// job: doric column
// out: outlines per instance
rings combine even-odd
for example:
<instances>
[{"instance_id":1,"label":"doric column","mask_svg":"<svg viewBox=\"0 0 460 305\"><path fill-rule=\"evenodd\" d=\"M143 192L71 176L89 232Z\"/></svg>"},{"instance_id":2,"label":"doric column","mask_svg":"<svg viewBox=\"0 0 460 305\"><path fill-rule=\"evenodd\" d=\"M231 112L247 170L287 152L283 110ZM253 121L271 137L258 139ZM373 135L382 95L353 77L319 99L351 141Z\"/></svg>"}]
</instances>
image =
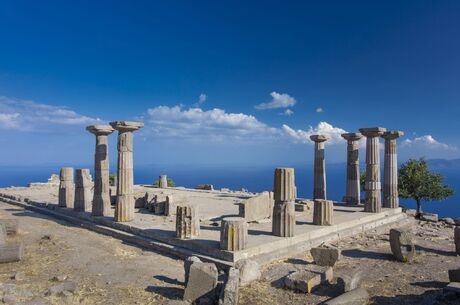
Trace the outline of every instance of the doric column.
<instances>
[{"instance_id":1,"label":"doric column","mask_svg":"<svg viewBox=\"0 0 460 305\"><path fill-rule=\"evenodd\" d=\"M112 133L115 130L109 125L92 125L85 128L96 136L96 142L94 164L94 190L92 210L92 215L97 216L108 216L111 208L110 195L109 172L108 142L108 135Z\"/></svg>"},{"instance_id":2,"label":"doric column","mask_svg":"<svg viewBox=\"0 0 460 305\"><path fill-rule=\"evenodd\" d=\"M74 169L69 167L65 167L60 169L60 179L58 205L59 207L72 208L74 207L75 190L74 177Z\"/></svg>"},{"instance_id":3,"label":"doric column","mask_svg":"<svg viewBox=\"0 0 460 305\"><path fill-rule=\"evenodd\" d=\"M389 131L384 133L382 137L385 139L384 171L384 178L383 207L388 208L399 208L398 183L397 153L397 146L396 139L405 134L401 131Z\"/></svg>"},{"instance_id":4,"label":"doric column","mask_svg":"<svg viewBox=\"0 0 460 305\"><path fill-rule=\"evenodd\" d=\"M324 150L325 144L324 142L328 140L330 136L324 135L313 135L309 138L315 142L314 159L314 184L313 199L326 199L326 182L325 161L325 155Z\"/></svg>"},{"instance_id":5,"label":"doric column","mask_svg":"<svg viewBox=\"0 0 460 305\"><path fill-rule=\"evenodd\" d=\"M77 169L75 173L75 196L74 211L78 212L82 212L91 210L91 187L92 187L90 171L89 169Z\"/></svg>"},{"instance_id":6,"label":"doric column","mask_svg":"<svg viewBox=\"0 0 460 305\"><path fill-rule=\"evenodd\" d=\"M167 175L160 175L159 180L159 188L166 188L168 187L167 180Z\"/></svg>"},{"instance_id":7,"label":"doric column","mask_svg":"<svg viewBox=\"0 0 460 305\"><path fill-rule=\"evenodd\" d=\"M272 231L273 235L283 237L289 237L294 236L295 220L295 214L294 203L295 199L294 188L295 185L294 168L278 168L275 170L274 181L274 197L275 201L273 209L272 224Z\"/></svg>"},{"instance_id":8,"label":"doric column","mask_svg":"<svg viewBox=\"0 0 460 305\"><path fill-rule=\"evenodd\" d=\"M133 131L140 129L145 125L141 122L116 121L109 124L118 131L118 151L117 174L117 195L114 219L118 222L123 222L132 221L134 218L134 209L135 205L134 201L133 190Z\"/></svg>"},{"instance_id":9,"label":"doric column","mask_svg":"<svg viewBox=\"0 0 460 305\"><path fill-rule=\"evenodd\" d=\"M342 200L348 204L360 204L360 181L359 158L359 141L363 136L359 133L346 133L341 135L345 139L347 140L347 165L346 188L346 195Z\"/></svg>"},{"instance_id":10,"label":"doric column","mask_svg":"<svg viewBox=\"0 0 460 305\"><path fill-rule=\"evenodd\" d=\"M366 176L365 191L366 195L365 202L364 211L367 212L377 213L381 211L381 190L380 167L380 153L379 138L387 129L379 127L375 127L373 128L363 128L359 130L366 138Z\"/></svg>"},{"instance_id":11,"label":"doric column","mask_svg":"<svg viewBox=\"0 0 460 305\"><path fill-rule=\"evenodd\" d=\"M248 226L246 221L244 218L236 217L229 217L223 219L221 224L220 239L220 248L224 250L233 251L237 251L245 249L247 244L248 230Z\"/></svg>"},{"instance_id":12,"label":"doric column","mask_svg":"<svg viewBox=\"0 0 460 305\"><path fill-rule=\"evenodd\" d=\"M315 199L314 202L313 220L313 224L325 226L326 225L332 225L333 223L333 203L331 200Z\"/></svg>"}]
</instances>

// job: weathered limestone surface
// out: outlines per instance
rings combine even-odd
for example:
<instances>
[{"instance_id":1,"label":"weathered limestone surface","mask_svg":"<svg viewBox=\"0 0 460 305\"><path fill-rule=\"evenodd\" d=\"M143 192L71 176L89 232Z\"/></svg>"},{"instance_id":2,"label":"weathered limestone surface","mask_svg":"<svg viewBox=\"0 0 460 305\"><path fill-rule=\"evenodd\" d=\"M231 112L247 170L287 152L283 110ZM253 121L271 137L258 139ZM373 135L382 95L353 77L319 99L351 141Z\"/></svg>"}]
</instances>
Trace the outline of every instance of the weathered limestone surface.
<instances>
[{"instance_id":1,"label":"weathered limestone surface","mask_svg":"<svg viewBox=\"0 0 460 305\"><path fill-rule=\"evenodd\" d=\"M347 165L346 188L346 194L342 200L348 204L360 204L360 180L359 157L359 141L363 136L359 133L346 133L341 135L345 139L347 140Z\"/></svg>"},{"instance_id":2,"label":"weathered limestone surface","mask_svg":"<svg viewBox=\"0 0 460 305\"><path fill-rule=\"evenodd\" d=\"M270 218L272 212L273 206L273 201L270 197L269 192L264 192L257 196L248 199L239 204L239 216L244 218L248 222L252 222L259 221L265 219Z\"/></svg>"},{"instance_id":3,"label":"weathered limestone surface","mask_svg":"<svg viewBox=\"0 0 460 305\"><path fill-rule=\"evenodd\" d=\"M359 288L352 290L341 295L337 297L327 301L323 304L328 305L363 305L368 304L370 297L366 289L362 288Z\"/></svg>"},{"instance_id":4,"label":"weathered limestone surface","mask_svg":"<svg viewBox=\"0 0 460 305\"><path fill-rule=\"evenodd\" d=\"M16 262L22 260L24 251L23 243L21 242L5 242L7 243L0 244L0 263L5 263Z\"/></svg>"},{"instance_id":5,"label":"weathered limestone surface","mask_svg":"<svg viewBox=\"0 0 460 305\"><path fill-rule=\"evenodd\" d=\"M92 125L85 128L90 132L96 136L96 142L94 164L94 189L92 211L92 216L108 216L111 208L109 188L110 190L109 177L109 168L108 145L108 136L115 130L109 125Z\"/></svg>"},{"instance_id":6,"label":"weathered limestone surface","mask_svg":"<svg viewBox=\"0 0 460 305\"><path fill-rule=\"evenodd\" d=\"M201 262L201 261L198 257L194 256L189 256L191 257L187 257L184 261L184 272L185 274L184 279L184 283L186 287L188 282L190 270L191 265L196 262Z\"/></svg>"},{"instance_id":7,"label":"weathered limestone surface","mask_svg":"<svg viewBox=\"0 0 460 305\"><path fill-rule=\"evenodd\" d=\"M228 272L227 280L226 280L222 289L218 305L237 305L239 298L239 280L240 274L238 269L231 267Z\"/></svg>"},{"instance_id":8,"label":"weathered limestone surface","mask_svg":"<svg viewBox=\"0 0 460 305\"><path fill-rule=\"evenodd\" d=\"M168 188L167 177L167 175L160 175L159 180L159 187L162 188Z\"/></svg>"},{"instance_id":9,"label":"weathered limestone surface","mask_svg":"<svg viewBox=\"0 0 460 305\"><path fill-rule=\"evenodd\" d=\"M295 185L294 168L278 168L275 170L274 181L274 197L275 201L273 209L272 222L272 233L277 236L284 237L290 237L294 236L295 220L295 207L294 203L295 197L294 187Z\"/></svg>"},{"instance_id":10,"label":"weathered limestone surface","mask_svg":"<svg viewBox=\"0 0 460 305\"><path fill-rule=\"evenodd\" d=\"M318 225L332 225L333 223L333 201L328 200L316 199L314 201L313 220L313 224Z\"/></svg>"},{"instance_id":11,"label":"weathered limestone surface","mask_svg":"<svg viewBox=\"0 0 460 305\"><path fill-rule=\"evenodd\" d=\"M0 226L4 226L4 227L6 231L7 235L16 235L19 229L19 220L17 219L0 219Z\"/></svg>"},{"instance_id":12,"label":"weathered limestone surface","mask_svg":"<svg viewBox=\"0 0 460 305\"><path fill-rule=\"evenodd\" d=\"M290 274L284 278L284 287L297 291L306 293L310 293L318 286L323 283L332 281L333 277L333 271L332 267L323 267L312 265L306 270L297 271Z\"/></svg>"},{"instance_id":13,"label":"weathered limestone surface","mask_svg":"<svg viewBox=\"0 0 460 305\"><path fill-rule=\"evenodd\" d=\"M366 181L365 188L366 194L364 210L366 212L376 213L381 212L381 192L380 157L379 137L387 130L385 128L377 127L372 128L362 128L359 130L366 138Z\"/></svg>"},{"instance_id":14,"label":"weathered limestone surface","mask_svg":"<svg viewBox=\"0 0 460 305\"><path fill-rule=\"evenodd\" d=\"M327 135L311 135L310 139L315 142L314 155L314 184L313 199L326 199L326 179L325 158L325 153L324 151L325 143L330 137Z\"/></svg>"},{"instance_id":15,"label":"weathered limestone surface","mask_svg":"<svg viewBox=\"0 0 460 305\"><path fill-rule=\"evenodd\" d=\"M247 244L248 232L248 227L247 223L245 219L240 217L231 217L223 219L221 224L220 239L220 248L223 250L233 251L237 251L245 249Z\"/></svg>"},{"instance_id":16,"label":"weathered limestone surface","mask_svg":"<svg viewBox=\"0 0 460 305\"><path fill-rule=\"evenodd\" d=\"M141 122L116 121L109 124L118 131L118 151L117 174L117 196L114 219L118 222L123 222L132 221L134 218L134 211L133 180L133 132L143 127L145 125Z\"/></svg>"},{"instance_id":17,"label":"weathered limestone surface","mask_svg":"<svg viewBox=\"0 0 460 305\"><path fill-rule=\"evenodd\" d=\"M458 255L460 255L460 227L458 226L457 225L454 229L454 238L456 253Z\"/></svg>"},{"instance_id":18,"label":"weathered limestone surface","mask_svg":"<svg viewBox=\"0 0 460 305\"><path fill-rule=\"evenodd\" d=\"M199 236L200 230L200 225L197 210L195 207L186 205L184 206L177 206L176 221L176 237L182 239L192 239Z\"/></svg>"},{"instance_id":19,"label":"weathered limestone surface","mask_svg":"<svg viewBox=\"0 0 460 305\"><path fill-rule=\"evenodd\" d=\"M92 184L91 177L89 169L77 169L75 172L75 196L74 211L79 212L90 211L91 209L92 198L91 197L91 190Z\"/></svg>"},{"instance_id":20,"label":"weathered limestone surface","mask_svg":"<svg viewBox=\"0 0 460 305\"><path fill-rule=\"evenodd\" d=\"M338 260L340 259L341 255L341 251L337 247L329 246L326 247L324 246L320 247L316 247L311 249L310 252L314 260L315 264L319 265L320 266L329 266L333 267Z\"/></svg>"},{"instance_id":21,"label":"weathered limestone surface","mask_svg":"<svg viewBox=\"0 0 460 305\"><path fill-rule=\"evenodd\" d=\"M337 284L340 289L342 293L348 292L350 291L361 287L362 277L363 277L363 273L364 272L360 271L355 272L351 271L346 274L341 274L337 276Z\"/></svg>"},{"instance_id":22,"label":"weathered limestone surface","mask_svg":"<svg viewBox=\"0 0 460 305\"><path fill-rule=\"evenodd\" d=\"M241 259L235 263L235 268L239 270L240 274L240 284L241 286L245 286L252 282L260 279L262 274L261 275L260 266L256 261L248 259Z\"/></svg>"},{"instance_id":23,"label":"weathered limestone surface","mask_svg":"<svg viewBox=\"0 0 460 305\"><path fill-rule=\"evenodd\" d=\"M218 276L218 272L216 267L213 263L194 262L190 267L190 271L188 281L184 294L183 299L193 302L200 298L207 297L212 300L216 297L216 293L215 289L217 285Z\"/></svg>"},{"instance_id":24,"label":"weathered limestone surface","mask_svg":"<svg viewBox=\"0 0 460 305\"><path fill-rule=\"evenodd\" d=\"M74 208L75 192L74 175L74 169L69 167L65 167L60 169L60 175L59 194L58 205L59 207Z\"/></svg>"},{"instance_id":25,"label":"weathered limestone surface","mask_svg":"<svg viewBox=\"0 0 460 305\"><path fill-rule=\"evenodd\" d=\"M385 140L384 170L384 180L383 203L383 207L388 208L399 208L398 183L397 153L397 146L396 139L405 134L400 131L387 131L382 136Z\"/></svg>"},{"instance_id":26,"label":"weathered limestone surface","mask_svg":"<svg viewBox=\"0 0 460 305\"><path fill-rule=\"evenodd\" d=\"M390 244L392 252L396 259L402 262L411 262L415 255L415 246L409 233L403 230L399 229L390 229Z\"/></svg>"}]
</instances>

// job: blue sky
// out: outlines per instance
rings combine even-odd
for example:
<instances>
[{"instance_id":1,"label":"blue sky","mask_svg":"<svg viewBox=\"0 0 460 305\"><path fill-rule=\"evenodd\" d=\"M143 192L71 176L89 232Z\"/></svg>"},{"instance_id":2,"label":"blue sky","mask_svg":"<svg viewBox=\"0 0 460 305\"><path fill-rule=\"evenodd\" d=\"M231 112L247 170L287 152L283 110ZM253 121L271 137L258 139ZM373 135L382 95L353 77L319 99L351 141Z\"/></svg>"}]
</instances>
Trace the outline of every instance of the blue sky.
<instances>
[{"instance_id":1,"label":"blue sky","mask_svg":"<svg viewBox=\"0 0 460 305\"><path fill-rule=\"evenodd\" d=\"M286 165L311 161L313 148L307 136L314 133L328 133L333 137L327 146L328 161L339 162L345 161L345 144L338 135L345 131L352 132L361 127L381 126L393 130L402 130L407 134L399 141L400 159L424 156L428 158L460 158L460 120L460 3L456 1L246 1L130 1L81 1L77 2L16 0L0 2L0 126L1 164L30 165L47 163L70 164L92 162L94 136L85 131L85 125L116 120L143 120L147 126L135 135L135 156L137 164L152 163L190 164L195 163ZM113 134L110 139L113 161L117 139Z\"/></svg>"}]
</instances>

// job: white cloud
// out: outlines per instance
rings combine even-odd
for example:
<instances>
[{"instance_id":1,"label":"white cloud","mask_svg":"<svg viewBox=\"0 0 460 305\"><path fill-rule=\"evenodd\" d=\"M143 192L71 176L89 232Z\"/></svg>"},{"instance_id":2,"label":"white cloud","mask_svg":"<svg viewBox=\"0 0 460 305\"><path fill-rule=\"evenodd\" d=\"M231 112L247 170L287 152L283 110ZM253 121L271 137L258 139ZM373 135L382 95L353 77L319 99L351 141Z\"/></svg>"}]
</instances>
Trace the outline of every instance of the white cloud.
<instances>
[{"instance_id":1,"label":"white cloud","mask_svg":"<svg viewBox=\"0 0 460 305\"><path fill-rule=\"evenodd\" d=\"M402 142L402 146L404 147L408 147L424 149L429 148L433 149L452 150L457 150L457 148L444 143L442 143L434 139L432 135L425 135L423 136L417 137L411 140L412 139L407 139Z\"/></svg>"},{"instance_id":2,"label":"white cloud","mask_svg":"<svg viewBox=\"0 0 460 305\"><path fill-rule=\"evenodd\" d=\"M0 96L0 128L21 130L26 131L38 131L55 130L58 125L74 126L81 125L86 125L98 122L101 120L79 114L65 107L43 104L28 100L24 100Z\"/></svg>"},{"instance_id":3,"label":"white cloud","mask_svg":"<svg viewBox=\"0 0 460 305\"><path fill-rule=\"evenodd\" d=\"M256 138L264 138L276 135L280 133L278 129L272 128L257 120L254 116L241 113L227 113L225 110L216 108L211 110L206 111L199 108L193 108L185 109L181 106L175 106L171 107L165 106L159 106L147 110L146 123L146 132L152 132L155 136L166 137L176 137L204 140L224 140L230 138L235 139L250 140Z\"/></svg>"},{"instance_id":4,"label":"white cloud","mask_svg":"<svg viewBox=\"0 0 460 305\"><path fill-rule=\"evenodd\" d=\"M294 112L294 111L290 110L292 109L287 109L283 112L279 114L283 115L290 116L295 113Z\"/></svg>"},{"instance_id":5,"label":"white cloud","mask_svg":"<svg viewBox=\"0 0 460 305\"><path fill-rule=\"evenodd\" d=\"M339 143L344 141L340 134L347 132L345 130L334 126L326 122L321 122L315 127L310 126L307 130L296 129L298 130L293 129L284 123L282 127L283 132L295 142L306 143L312 143L309 136L316 134L325 134L330 136L330 140L326 143L334 144Z\"/></svg>"},{"instance_id":6,"label":"white cloud","mask_svg":"<svg viewBox=\"0 0 460 305\"><path fill-rule=\"evenodd\" d=\"M316 109L317 114L318 113L320 113L324 112L323 108L319 107Z\"/></svg>"},{"instance_id":7,"label":"white cloud","mask_svg":"<svg viewBox=\"0 0 460 305\"><path fill-rule=\"evenodd\" d=\"M295 98L292 97L287 94L282 94L275 92L270 93L271 97L272 95L272 99L270 102L266 103L262 103L258 105L255 106L256 109L270 109L285 108L295 106L296 102Z\"/></svg>"}]
</instances>

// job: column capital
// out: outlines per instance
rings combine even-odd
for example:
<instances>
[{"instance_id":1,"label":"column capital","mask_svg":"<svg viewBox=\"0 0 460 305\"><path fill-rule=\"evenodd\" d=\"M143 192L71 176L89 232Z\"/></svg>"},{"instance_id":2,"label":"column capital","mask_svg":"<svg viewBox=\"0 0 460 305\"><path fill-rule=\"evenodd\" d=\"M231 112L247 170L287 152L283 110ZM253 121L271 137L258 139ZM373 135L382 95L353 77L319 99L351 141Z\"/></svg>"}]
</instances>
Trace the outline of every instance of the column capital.
<instances>
[{"instance_id":1,"label":"column capital","mask_svg":"<svg viewBox=\"0 0 460 305\"><path fill-rule=\"evenodd\" d=\"M125 121L114 121L109 123L113 128L121 132L131 132L139 129L145 126L143 122Z\"/></svg>"},{"instance_id":2,"label":"column capital","mask_svg":"<svg viewBox=\"0 0 460 305\"><path fill-rule=\"evenodd\" d=\"M402 136L404 136L404 132L400 131L387 131L381 136L386 140L393 140L398 138Z\"/></svg>"},{"instance_id":3,"label":"column capital","mask_svg":"<svg viewBox=\"0 0 460 305\"><path fill-rule=\"evenodd\" d=\"M386 129L382 127L372 127L370 128L360 128L359 130L361 134L367 137L377 137L383 135L384 132L386 132Z\"/></svg>"},{"instance_id":4,"label":"column capital","mask_svg":"<svg viewBox=\"0 0 460 305\"><path fill-rule=\"evenodd\" d=\"M330 139L330 136L325 134L321 135L322 134L318 134L316 135L311 135L310 138L312 141L317 142L324 142Z\"/></svg>"},{"instance_id":5,"label":"column capital","mask_svg":"<svg viewBox=\"0 0 460 305\"><path fill-rule=\"evenodd\" d=\"M345 133L340 135L348 141L358 141L363 137L361 133Z\"/></svg>"},{"instance_id":6,"label":"column capital","mask_svg":"<svg viewBox=\"0 0 460 305\"><path fill-rule=\"evenodd\" d=\"M86 127L86 130L95 135L107 135L111 134L114 130L110 125L91 125Z\"/></svg>"}]
</instances>

